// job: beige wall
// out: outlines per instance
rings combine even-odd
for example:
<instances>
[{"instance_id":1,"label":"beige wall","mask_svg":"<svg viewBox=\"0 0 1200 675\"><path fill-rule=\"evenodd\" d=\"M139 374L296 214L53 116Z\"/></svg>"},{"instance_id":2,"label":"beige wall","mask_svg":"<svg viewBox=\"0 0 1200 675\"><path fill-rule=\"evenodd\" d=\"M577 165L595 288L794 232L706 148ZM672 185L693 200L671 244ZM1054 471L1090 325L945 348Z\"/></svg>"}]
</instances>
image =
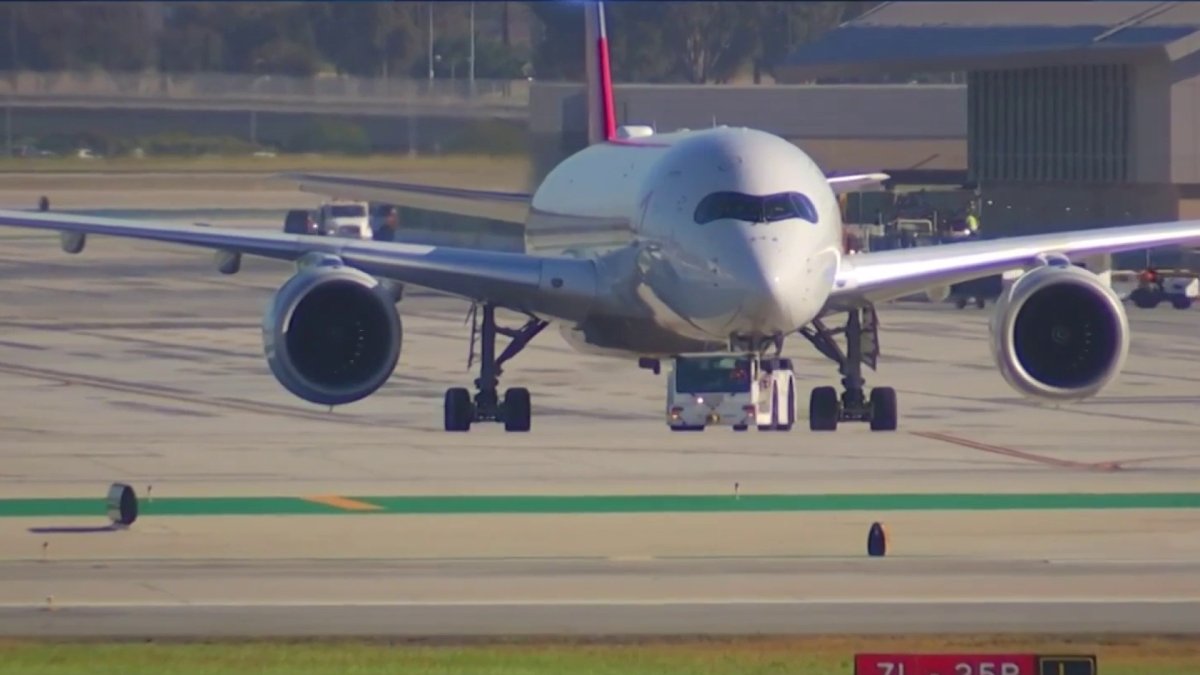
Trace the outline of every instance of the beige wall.
<instances>
[{"instance_id":1,"label":"beige wall","mask_svg":"<svg viewBox=\"0 0 1200 675\"><path fill-rule=\"evenodd\" d=\"M1048 184L983 184L982 189L984 202L981 223L987 232L1006 236L1150 222L1176 219L1179 213L1178 188L1169 184L1140 184L1102 185Z\"/></svg>"},{"instance_id":2,"label":"beige wall","mask_svg":"<svg viewBox=\"0 0 1200 675\"><path fill-rule=\"evenodd\" d=\"M1171 183L1171 116L1172 112L1170 74L1166 61L1160 63L1142 64L1134 66L1134 82L1132 144L1133 160L1132 181L1139 183Z\"/></svg>"},{"instance_id":3,"label":"beige wall","mask_svg":"<svg viewBox=\"0 0 1200 675\"><path fill-rule=\"evenodd\" d=\"M962 138L899 140L790 138L807 153L826 171L923 169L928 170L965 170L967 166L967 140Z\"/></svg>"},{"instance_id":4,"label":"beige wall","mask_svg":"<svg viewBox=\"0 0 1200 675\"><path fill-rule=\"evenodd\" d=\"M1185 220L1191 220L1200 219L1200 199L1191 198L1191 199L1184 198L1179 200L1178 205L1178 218Z\"/></svg>"},{"instance_id":5,"label":"beige wall","mask_svg":"<svg viewBox=\"0 0 1200 675\"><path fill-rule=\"evenodd\" d=\"M1195 76L1172 84L1170 94L1170 110L1171 120L1169 141L1171 153L1170 171L1172 183L1200 183L1200 113L1200 76Z\"/></svg>"},{"instance_id":6,"label":"beige wall","mask_svg":"<svg viewBox=\"0 0 1200 675\"><path fill-rule=\"evenodd\" d=\"M702 129L717 124L757 128L787 137L910 139L966 138L966 85L911 86L907 85L825 85L800 86L782 85L745 86L624 84L615 86L614 101L619 124L653 124L661 133L679 128ZM531 91L529 116L531 133L552 134L583 127L582 85L568 83L535 83Z\"/></svg>"}]
</instances>

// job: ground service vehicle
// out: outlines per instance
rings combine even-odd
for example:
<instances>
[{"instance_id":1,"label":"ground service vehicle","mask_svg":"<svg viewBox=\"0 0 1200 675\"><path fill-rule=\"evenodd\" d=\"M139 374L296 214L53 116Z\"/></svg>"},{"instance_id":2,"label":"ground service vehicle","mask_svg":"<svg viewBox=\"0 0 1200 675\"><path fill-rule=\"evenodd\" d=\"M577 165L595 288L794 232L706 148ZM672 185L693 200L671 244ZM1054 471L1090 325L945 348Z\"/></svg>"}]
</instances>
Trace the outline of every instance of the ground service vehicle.
<instances>
[{"instance_id":1,"label":"ground service vehicle","mask_svg":"<svg viewBox=\"0 0 1200 675\"><path fill-rule=\"evenodd\" d=\"M319 207L317 221L322 233L328 236L363 239L372 239L372 233L367 202L344 202L336 201L324 204Z\"/></svg>"},{"instance_id":2,"label":"ground service vehicle","mask_svg":"<svg viewBox=\"0 0 1200 675\"><path fill-rule=\"evenodd\" d=\"M1145 309L1155 308L1163 301L1169 302L1177 309L1189 309L1193 303L1194 298L1200 295L1200 281L1193 275L1171 276L1163 275L1153 270L1147 270L1139 276L1139 286L1129 294L1129 298L1137 307Z\"/></svg>"},{"instance_id":3,"label":"ground service vehicle","mask_svg":"<svg viewBox=\"0 0 1200 675\"><path fill-rule=\"evenodd\" d=\"M301 209L289 210L285 216L284 233L294 234L317 235L319 231L317 224L310 211Z\"/></svg>"},{"instance_id":4,"label":"ground service vehicle","mask_svg":"<svg viewBox=\"0 0 1200 675\"><path fill-rule=\"evenodd\" d=\"M708 426L730 426L736 431L743 431L752 425L763 431L791 429L796 417L795 384L790 359L760 359L756 353L742 354L699 354L677 356L667 379L667 421L671 429L677 431L702 430Z\"/></svg>"}]
</instances>

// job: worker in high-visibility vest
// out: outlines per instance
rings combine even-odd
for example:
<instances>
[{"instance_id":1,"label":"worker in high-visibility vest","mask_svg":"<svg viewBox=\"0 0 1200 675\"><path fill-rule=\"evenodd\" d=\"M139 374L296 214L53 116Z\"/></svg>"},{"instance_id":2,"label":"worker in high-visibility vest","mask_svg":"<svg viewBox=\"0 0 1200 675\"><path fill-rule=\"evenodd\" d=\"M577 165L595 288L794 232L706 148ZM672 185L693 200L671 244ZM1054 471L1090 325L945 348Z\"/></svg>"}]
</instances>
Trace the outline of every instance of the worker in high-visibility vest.
<instances>
[{"instance_id":1,"label":"worker in high-visibility vest","mask_svg":"<svg viewBox=\"0 0 1200 675\"><path fill-rule=\"evenodd\" d=\"M967 214L966 222L968 230L971 236L977 236L979 229L979 220L973 209Z\"/></svg>"}]
</instances>

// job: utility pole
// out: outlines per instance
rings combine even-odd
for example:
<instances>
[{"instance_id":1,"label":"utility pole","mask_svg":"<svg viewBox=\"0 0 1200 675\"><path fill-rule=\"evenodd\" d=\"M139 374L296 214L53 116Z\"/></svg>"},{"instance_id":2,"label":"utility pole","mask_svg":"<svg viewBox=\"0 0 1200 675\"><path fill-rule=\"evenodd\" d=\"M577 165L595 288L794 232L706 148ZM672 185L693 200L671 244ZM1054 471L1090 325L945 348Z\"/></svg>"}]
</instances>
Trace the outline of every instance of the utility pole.
<instances>
[{"instance_id":1,"label":"utility pole","mask_svg":"<svg viewBox=\"0 0 1200 675\"><path fill-rule=\"evenodd\" d=\"M469 93L471 98L474 99L475 89L475 42L476 38L475 23L475 2L471 1L469 7L469 30L470 34L469 41Z\"/></svg>"},{"instance_id":2,"label":"utility pole","mask_svg":"<svg viewBox=\"0 0 1200 675\"><path fill-rule=\"evenodd\" d=\"M507 50L511 45L509 22L509 2L506 0L502 4L502 43Z\"/></svg>"},{"instance_id":3,"label":"utility pole","mask_svg":"<svg viewBox=\"0 0 1200 675\"><path fill-rule=\"evenodd\" d=\"M433 2L428 2L428 31L427 35L428 49L428 78L431 83L434 79L433 40Z\"/></svg>"},{"instance_id":4,"label":"utility pole","mask_svg":"<svg viewBox=\"0 0 1200 675\"><path fill-rule=\"evenodd\" d=\"M19 52L18 41L18 11L19 7L17 2L10 3L10 34L11 56L11 65L10 67L14 74L19 70L19 60L18 56Z\"/></svg>"}]
</instances>

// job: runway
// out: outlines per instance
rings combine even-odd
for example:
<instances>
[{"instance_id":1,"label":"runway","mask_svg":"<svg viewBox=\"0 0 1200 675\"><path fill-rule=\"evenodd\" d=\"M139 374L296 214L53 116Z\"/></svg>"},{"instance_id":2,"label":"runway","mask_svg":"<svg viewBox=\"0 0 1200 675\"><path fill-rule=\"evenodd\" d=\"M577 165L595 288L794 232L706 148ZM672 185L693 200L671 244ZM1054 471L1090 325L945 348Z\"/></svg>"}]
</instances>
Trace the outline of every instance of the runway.
<instances>
[{"instance_id":1,"label":"runway","mask_svg":"<svg viewBox=\"0 0 1200 675\"><path fill-rule=\"evenodd\" d=\"M879 435L852 424L837 432L669 434L662 420L663 380L629 363L576 354L550 329L506 368L504 382L534 391L534 431L520 436L487 426L451 438L440 431L443 389L468 383L466 303L415 292L401 302L405 339L400 368L376 396L331 412L292 399L272 378L262 357L259 323L264 305L290 272L289 265L249 260L237 276L219 276L205 252L94 238L80 257L62 254L54 236L3 230L0 238L0 635L100 636L632 634L894 632L1200 632L1200 433L1199 312L1129 309L1134 341L1122 379L1097 399L1065 408L1040 407L1020 399L998 376L987 349L987 311L922 304L881 307L881 368L866 378L900 392L901 430ZM196 209L222 203L222 192L137 191L133 184L108 190L105 208ZM143 515L128 531L104 531L103 496L111 481L129 482L142 495ZM801 342L787 344L805 384L835 384L837 372ZM866 559L865 532L875 520L888 526L889 557ZM213 223L275 228L276 221L225 222L215 213ZM88 205L83 189L61 199L76 208ZM296 206L310 205L313 196L296 193Z\"/></svg>"},{"instance_id":2,"label":"runway","mask_svg":"<svg viewBox=\"0 0 1200 675\"><path fill-rule=\"evenodd\" d=\"M532 637L741 636L776 634L836 634L993 633L1034 634L1075 633L1105 633L1180 634L1200 631L1193 602L1070 602L1033 600L1012 602L896 602L874 603L823 602L639 603L554 603L338 605L219 606L165 607L160 606L82 607L53 612L0 607L0 628L6 634L69 638L205 638L386 637L407 639Z\"/></svg>"},{"instance_id":3,"label":"runway","mask_svg":"<svg viewBox=\"0 0 1200 675\"><path fill-rule=\"evenodd\" d=\"M39 605L0 601L0 633L9 634L168 636L398 635L412 637L519 634L728 634L862 632L1037 632L1063 629L1127 632L1200 631L1195 563L1067 561L917 557L890 559L780 557L619 559L591 558L490 558L475 559L209 560L126 560L4 564L3 571L10 584L50 591ZM69 601L87 595L89 602Z\"/></svg>"}]
</instances>

